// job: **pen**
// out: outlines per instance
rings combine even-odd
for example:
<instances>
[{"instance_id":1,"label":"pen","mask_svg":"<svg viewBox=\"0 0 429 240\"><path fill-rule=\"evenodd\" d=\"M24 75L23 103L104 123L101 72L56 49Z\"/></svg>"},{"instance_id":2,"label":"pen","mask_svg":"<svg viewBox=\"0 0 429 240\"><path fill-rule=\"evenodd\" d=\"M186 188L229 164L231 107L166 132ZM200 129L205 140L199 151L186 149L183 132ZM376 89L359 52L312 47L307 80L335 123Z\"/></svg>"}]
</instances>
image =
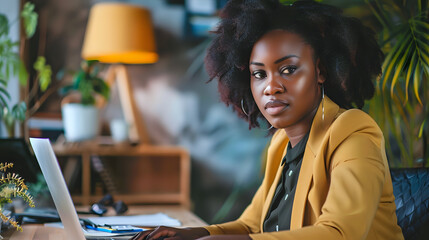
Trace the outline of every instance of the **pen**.
<instances>
[{"instance_id":1,"label":"pen","mask_svg":"<svg viewBox=\"0 0 429 240\"><path fill-rule=\"evenodd\" d=\"M88 226L90 226L94 228L98 228L96 227L100 226L94 223L88 219L81 219L79 220L83 222L83 225Z\"/></svg>"}]
</instances>

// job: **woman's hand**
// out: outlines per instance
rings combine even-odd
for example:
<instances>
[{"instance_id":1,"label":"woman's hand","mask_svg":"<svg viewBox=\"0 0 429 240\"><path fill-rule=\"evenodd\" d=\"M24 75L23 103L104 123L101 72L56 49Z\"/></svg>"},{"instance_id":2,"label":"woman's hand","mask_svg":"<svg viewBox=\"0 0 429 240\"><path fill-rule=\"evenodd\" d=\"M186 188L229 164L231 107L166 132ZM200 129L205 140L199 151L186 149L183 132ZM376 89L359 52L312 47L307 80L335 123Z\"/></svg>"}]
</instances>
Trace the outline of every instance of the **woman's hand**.
<instances>
[{"instance_id":1,"label":"woman's hand","mask_svg":"<svg viewBox=\"0 0 429 240\"><path fill-rule=\"evenodd\" d=\"M173 240L191 240L200 238L209 235L208 231L203 228L187 228L181 229L161 226L153 230L145 231L138 234L130 240L154 240L158 239Z\"/></svg>"}]
</instances>

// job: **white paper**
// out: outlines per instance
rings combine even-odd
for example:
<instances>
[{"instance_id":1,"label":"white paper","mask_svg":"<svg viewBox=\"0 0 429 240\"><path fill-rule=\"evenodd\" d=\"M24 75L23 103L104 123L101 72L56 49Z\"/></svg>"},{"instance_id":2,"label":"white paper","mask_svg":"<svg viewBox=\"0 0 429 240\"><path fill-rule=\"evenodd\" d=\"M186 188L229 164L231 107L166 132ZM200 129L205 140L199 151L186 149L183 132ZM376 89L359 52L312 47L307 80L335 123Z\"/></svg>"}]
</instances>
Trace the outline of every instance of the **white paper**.
<instances>
[{"instance_id":1,"label":"white paper","mask_svg":"<svg viewBox=\"0 0 429 240\"><path fill-rule=\"evenodd\" d=\"M162 226L177 227L182 226L179 220L172 218L167 215L163 213L157 213L155 214L145 215L123 216L96 217L88 218L91 221L96 224L121 225L128 225L139 226L154 227L162 225Z\"/></svg>"},{"instance_id":2,"label":"white paper","mask_svg":"<svg viewBox=\"0 0 429 240\"><path fill-rule=\"evenodd\" d=\"M128 233L112 233L101 231L94 230L90 229L82 229L85 236L86 237L105 237L124 236L131 236L137 234L136 232ZM60 222L54 222L52 223L47 223L43 225L49 227L64 228L63 224Z\"/></svg>"}]
</instances>

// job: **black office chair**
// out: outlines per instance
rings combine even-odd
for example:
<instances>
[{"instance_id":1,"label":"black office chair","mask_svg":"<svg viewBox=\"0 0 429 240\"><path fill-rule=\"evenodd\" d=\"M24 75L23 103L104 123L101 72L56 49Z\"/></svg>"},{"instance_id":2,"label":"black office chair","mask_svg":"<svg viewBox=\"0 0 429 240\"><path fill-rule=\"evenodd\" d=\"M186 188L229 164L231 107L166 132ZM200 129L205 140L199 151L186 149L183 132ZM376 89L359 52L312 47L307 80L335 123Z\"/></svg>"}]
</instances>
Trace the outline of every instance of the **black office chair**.
<instances>
[{"instance_id":1,"label":"black office chair","mask_svg":"<svg viewBox=\"0 0 429 240\"><path fill-rule=\"evenodd\" d=\"M399 168L397 169L391 169L392 182L393 186L393 191L395 196L396 212L399 225L402 229L405 240L429 240L429 168Z\"/></svg>"}]
</instances>

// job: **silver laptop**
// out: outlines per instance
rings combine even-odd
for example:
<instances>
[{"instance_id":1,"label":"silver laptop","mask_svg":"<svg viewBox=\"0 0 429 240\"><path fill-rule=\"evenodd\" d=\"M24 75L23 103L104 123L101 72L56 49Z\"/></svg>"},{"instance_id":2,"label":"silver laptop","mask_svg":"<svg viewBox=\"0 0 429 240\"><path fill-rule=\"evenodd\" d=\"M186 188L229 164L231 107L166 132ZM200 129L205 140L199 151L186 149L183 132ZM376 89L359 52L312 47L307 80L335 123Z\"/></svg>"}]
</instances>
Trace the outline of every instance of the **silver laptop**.
<instances>
[{"instance_id":1,"label":"silver laptop","mask_svg":"<svg viewBox=\"0 0 429 240\"><path fill-rule=\"evenodd\" d=\"M122 234L114 234L91 230L82 229L77 213L75 209L69 192L64 179L54 152L49 140L50 139L30 138L30 142L36 157L46 181L51 194L65 230L67 240L104 239L130 239L132 236L119 236Z\"/></svg>"}]
</instances>

